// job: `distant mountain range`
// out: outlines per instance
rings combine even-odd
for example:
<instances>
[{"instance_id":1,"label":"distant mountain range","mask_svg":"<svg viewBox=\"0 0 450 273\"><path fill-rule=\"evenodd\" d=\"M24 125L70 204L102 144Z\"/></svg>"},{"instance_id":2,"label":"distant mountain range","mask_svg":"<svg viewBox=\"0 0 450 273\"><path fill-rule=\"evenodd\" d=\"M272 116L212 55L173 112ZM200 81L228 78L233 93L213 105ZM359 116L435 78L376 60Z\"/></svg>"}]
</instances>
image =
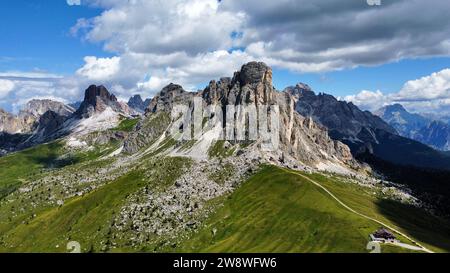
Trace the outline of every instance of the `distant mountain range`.
<instances>
[{"instance_id":1,"label":"distant mountain range","mask_svg":"<svg viewBox=\"0 0 450 273\"><path fill-rule=\"evenodd\" d=\"M361 110L351 102L340 101L331 95L325 94L315 94L308 85L300 83L295 86L286 88L285 91L293 95L296 102L296 110L304 116L313 118L316 121L328 128L330 136L335 139L343 142L350 147L354 156L358 156L365 153L371 154L381 159L392 163L406 166L410 165L423 168L434 168L450 170L450 157L447 155L419 142L400 135L394 127L390 125L378 116L366 111Z\"/></svg>"},{"instance_id":2,"label":"distant mountain range","mask_svg":"<svg viewBox=\"0 0 450 273\"><path fill-rule=\"evenodd\" d=\"M390 180L408 187L421 199L433 204L446 213L450 213L450 186L448 182L450 175L450 153L436 150L428 145L422 143L423 137L416 140L403 136L398 132L408 132L408 129L415 130L418 136L434 138L442 136L437 131L441 131L441 123L438 123L438 128L433 128L434 122L424 127L419 126L426 124L425 119L418 115L408 114L403 110L398 114L393 111L390 115L388 110L383 112L393 124L388 123L378 116L366 111L361 110L351 102L340 101L328 94L315 94L308 85L300 83L295 86L286 88L285 92L292 94L296 102L295 108L302 115L311 118L328 129L330 137L341 141L349 146L354 157L361 161L368 163L375 171ZM393 108L401 110L398 105ZM404 114L403 120L398 118Z\"/></svg>"},{"instance_id":3,"label":"distant mountain range","mask_svg":"<svg viewBox=\"0 0 450 273\"><path fill-rule=\"evenodd\" d=\"M86 134L98 130L103 130L117 126L121 119L129 116L135 112L127 104L117 101L116 97L108 91L105 87L93 85L86 89L84 99L79 105L78 109L74 109L69 105L49 100L33 100L26 104L17 116L0 110L0 149L2 154L19 150L57 139L70 134Z\"/></svg>"},{"instance_id":4,"label":"distant mountain range","mask_svg":"<svg viewBox=\"0 0 450 273\"><path fill-rule=\"evenodd\" d=\"M51 134L52 130L56 130L62 123L66 119L75 112L75 109L62 103L49 100L30 100L19 113L18 115L11 114L0 109L0 155L20 149L29 147L42 142L37 139L45 139L44 134Z\"/></svg>"},{"instance_id":5,"label":"distant mountain range","mask_svg":"<svg viewBox=\"0 0 450 273\"><path fill-rule=\"evenodd\" d=\"M30 100L17 115L12 114L0 109L0 156L8 153L26 148L55 139L68 134L74 131L93 130L96 128L105 128L109 126L115 126L120 119L120 116L127 117L125 116L143 114L150 103L150 99L143 101L139 95L132 96L128 103L119 102L116 97L112 94L103 86L98 86L92 85L85 92L84 100L66 105L63 103L46 99L42 100ZM104 119L99 118L103 112ZM95 122L88 122L95 119Z\"/></svg>"},{"instance_id":6,"label":"distant mountain range","mask_svg":"<svg viewBox=\"0 0 450 273\"><path fill-rule=\"evenodd\" d=\"M448 151L450 150L450 126L448 122L445 122L445 119L438 119L408 112L402 105L398 104L386 106L376 111L375 114L379 116L398 131L400 135L416 140L439 150Z\"/></svg>"},{"instance_id":7,"label":"distant mountain range","mask_svg":"<svg viewBox=\"0 0 450 273\"><path fill-rule=\"evenodd\" d=\"M421 115L409 113L399 104L387 106L377 111L375 115L367 111L363 111L350 102L339 101L331 95L325 94L315 94L307 84L300 83L295 86L287 87L282 93L292 98L295 102L294 109L304 117L310 118L327 129L331 138L349 145L354 157L366 153L372 154L383 160L397 164L428 168L450 169L450 157L429 147L445 150L449 149L450 130L448 125L441 121L433 121ZM129 116L135 114L142 114L146 111L155 111L156 107L163 107L173 98L185 93L179 85L170 85L164 89L152 100L148 99L144 101L139 95L135 95L129 99L127 104L121 102L103 86L93 86L86 89L84 101L73 105L78 109L61 103L48 100L34 100L29 102L17 116L1 111L0 116L0 148L5 152L28 147L65 135L75 130L86 130L87 121L83 121L106 111L124 116ZM232 80L225 78L218 82L213 82L209 88L213 90L218 87L222 88ZM214 92L207 95L209 100L218 96L225 96ZM117 124L117 115L113 114L105 120L113 119L112 124ZM91 130L104 127L97 122L95 126L90 123Z\"/></svg>"}]
</instances>

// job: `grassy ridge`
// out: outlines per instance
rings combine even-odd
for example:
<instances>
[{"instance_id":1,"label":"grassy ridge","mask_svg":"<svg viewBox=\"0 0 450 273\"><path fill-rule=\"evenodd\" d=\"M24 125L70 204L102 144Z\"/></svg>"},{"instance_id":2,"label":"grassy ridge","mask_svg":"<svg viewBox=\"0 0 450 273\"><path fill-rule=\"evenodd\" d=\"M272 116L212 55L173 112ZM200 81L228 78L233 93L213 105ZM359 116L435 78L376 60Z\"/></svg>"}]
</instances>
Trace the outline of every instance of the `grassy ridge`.
<instances>
[{"instance_id":1,"label":"grassy ridge","mask_svg":"<svg viewBox=\"0 0 450 273\"><path fill-rule=\"evenodd\" d=\"M227 157L231 156L235 152L235 148L231 147L233 148L226 149L224 146L225 142L224 140L217 140L209 149L208 151L208 155L211 157Z\"/></svg>"},{"instance_id":2,"label":"grassy ridge","mask_svg":"<svg viewBox=\"0 0 450 273\"><path fill-rule=\"evenodd\" d=\"M343 183L338 181L338 177L331 179L320 174L314 174L309 177L319 182L349 206L366 215L377 219L397 228L416 239L427 247L438 252L450 252L450 223L446 220L434 216L421 209L401 203L380 198L370 193L371 189L356 186L350 183Z\"/></svg>"},{"instance_id":3,"label":"grassy ridge","mask_svg":"<svg viewBox=\"0 0 450 273\"><path fill-rule=\"evenodd\" d=\"M280 169L273 167L266 167L243 185L224 202L224 206L217 211L208 221L204 228L182 247L182 251L232 252L364 252L370 232L377 228L377 225L356 216L341 208L324 193L320 191L313 185L292 174L287 173Z\"/></svg>"},{"instance_id":4,"label":"grassy ridge","mask_svg":"<svg viewBox=\"0 0 450 273\"><path fill-rule=\"evenodd\" d=\"M358 216L346 210L327 194L311 183L295 175L275 167L269 166L250 179L225 200L222 205L207 221L200 231L191 235L191 239L184 242L177 251L198 252L368 252L366 248L369 234L379 228L379 224ZM365 206L373 206L375 215L383 217L376 208L376 199L366 199L367 195L361 195L349 184L338 193L346 195L345 200L352 200L352 204L357 206L359 202ZM392 246L381 247L383 252L410 252L407 250ZM398 211L403 214L410 211ZM401 214L397 217L406 217Z\"/></svg>"},{"instance_id":5,"label":"grassy ridge","mask_svg":"<svg viewBox=\"0 0 450 273\"><path fill-rule=\"evenodd\" d=\"M210 205L217 208L196 232L188 234L188 239L178 242L175 248L159 248L158 251L195 252L365 252L369 234L380 227L378 224L347 211L326 193L310 182L294 174L273 166L265 166L262 170L249 179L231 194L212 200ZM156 163L151 160L140 167L134 168L128 173L88 194L68 200L60 207L48 207L37 209L30 214L9 222L0 221L0 252L66 252L66 243L72 240L80 242L83 252L123 251L127 252L144 251L153 251L156 245L144 245L138 249L131 247L126 238L119 240L114 237L113 220L125 203L128 196L145 186L168 188L181 174L182 166L188 163L183 158L166 158ZM416 209L393 202L384 201L372 193L370 189L339 181L340 177L328 177L318 174L308 175L319 182L348 205L360 212L397 227L435 251L450 251L448 223L436 218ZM35 150L26 151L3 158L3 163L16 173L9 178L20 182L20 173L26 174L26 164L37 164L28 171L34 172L54 162L57 157L58 146L39 147ZM392 246L382 246L382 252L408 252L408 250ZM142 168L156 168L157 173L150 177L145 174ZM6 159L17 157L22 158L23 162L19 165ZM0 210L6 216L10 203ZM0 177L8 177L4 171ZM15 207L21 206L17 200ZM116 243L116 247L112 248L112 242Z\"/></svg>"}]
</instances>

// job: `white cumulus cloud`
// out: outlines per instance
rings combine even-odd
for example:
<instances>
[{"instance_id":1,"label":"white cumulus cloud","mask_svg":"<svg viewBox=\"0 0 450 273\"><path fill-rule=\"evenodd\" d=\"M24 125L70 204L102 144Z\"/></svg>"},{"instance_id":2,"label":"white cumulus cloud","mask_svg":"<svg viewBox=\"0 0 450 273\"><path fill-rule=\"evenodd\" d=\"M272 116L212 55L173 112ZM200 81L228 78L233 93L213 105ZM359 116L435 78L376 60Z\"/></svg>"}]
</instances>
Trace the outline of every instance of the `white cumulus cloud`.
<instances>
[{"instance_id":1,"label":"white cumulus cloud","mask_svg":"<svg viewBox=\"0 0 450 273\"><path fill-rule=\"evenodd\" d=\"M406 82L398 92L384 94L380 91L370 91L364 90L355 95L346 96L344 100L351 101L362 108L369 110L375 110L385 105L396 103L400 103L413 112L436 113L448 115L450 112L450 69L445 69L424 77Z\"/></svg>"},{"instance_id":2,"label":"white cumulus cloud","mask_svg":"<svg viewBox=\"0 0 450 273\"><path fill-rule=\"evenodd\" d=\"M355 104L364 109L373 110L377 109L383 106L387 103L389 103L387 100L386 96L379 90L375 91L363 90L362 91L355 95L350 95L345 97L344 100L353 102Z\"/></svg>"},{"instance_id":3,"label":"white cumulus cloud","mask_svg":"<svg viewBox=\"0 0 450 273\"><path fill-rule=\"evenodd\" d=\"M1 99L7 96L14 88L14 82L10 81L11 80L6 80L0 79L0 99Z\"/></svg>"},{"instance_id":4,"label":"white cumulus cloud","mask_svg":"<svg viewBox=\"0 0 450 273\"><path fill-rule=\"evenodd\" d=\"M81 0L68 0L66 1L68 5L72 6L77 5L81 5Z\"/></svg>"},{"instance_id":5,"label":"white cumulus cloud","mask_svg":"<svg viewBox=\"0 0 450 273\"><path fill-rule=\"evenodd\" d=\"M196 86L204 80L216 77L219 69L223 76L232 75L237 55L242 56L241 65L246 60L264 61L272 66L298 72L319 72L382 64L408 58L450 55L450 17L446 14L450 7L450 1L434 0L427 1L415 0L402 0L387 2L377 7L371 7L363 1L320 0L313 1L307 0L248 0L244 1L234 0L219 1L215 0L135 0L131 1L111 0L86 0L81 3L105 9L100 15L92 18L80 18L72 29L72 33L78 33L86 40L103 44L105 49L121 58L120 72L114 75L116 83L129 90L138 87L153 90L168 80ZM227 64L203 65L225 51L229 53L220 57L220 61Z\"/></svg>"},{"instance_id":6,"label":"white cumulus cloud","mask_svg":"<svg viewBox=\"0 0 450 273\"><path fill-rule=\"evenodd\" d=\"M69 5L90 5L102 10L99 15L91 18L79 18L70 31L81 39L89 42L101 44L113 57L103 58L96 56L86 56L84 64L71 76L46 80L50 85L48 91L66 99L80 95L89 84L104 84L120 97L126 98L135 93L148 97L153 95L170 82L182 84L186 89L197 89L210 80L232 75L242 64L251 60L263 61L272 66L297 72L320 72L383 64L403 59L439 56L450 56L450 1L442 0L408 0L386 1L380 6L374 7L367 5L366 1L318 0L223 0L81 0L66 0ZM347 98L367 107L409 99L409 105L427 104L442 108L448 96L445 86L447 71L439 75L406 84L404 88L395 94L387 95L379 91L365 91ZM24 87L32 81L14 82L16 87L5 96L10 101L15 101L15 94L20 90L32 90ZM39 92L46 93L37 86ZM28 77L36 80L32 74Z\"/></svg>"},{"instance_id":7,"label":"white cumulus cloud","mask_svg":"<svg viewBox=\"0 0 450 273\"><path fill-rule=\"evenodd\" d=\"M443 70L421 78L420 79L408 81L398 93L394 95L394 99L408 101L423 101L445 99L450 99L450 69L445 69Z\"/></svg>"},{"instance_id":8,"label":"white cumulus cloud","mask_svg":"<svg viewBox=\"0 0 450 273\"><path fill-rule=\"evenodd\" d=\"M84 58L85 65L76 72L79 75L95 81L106 81L110 79L120 70L120 57L104 58L97 58L93 56L88 56Z\"/></svg>"}]
</instances>

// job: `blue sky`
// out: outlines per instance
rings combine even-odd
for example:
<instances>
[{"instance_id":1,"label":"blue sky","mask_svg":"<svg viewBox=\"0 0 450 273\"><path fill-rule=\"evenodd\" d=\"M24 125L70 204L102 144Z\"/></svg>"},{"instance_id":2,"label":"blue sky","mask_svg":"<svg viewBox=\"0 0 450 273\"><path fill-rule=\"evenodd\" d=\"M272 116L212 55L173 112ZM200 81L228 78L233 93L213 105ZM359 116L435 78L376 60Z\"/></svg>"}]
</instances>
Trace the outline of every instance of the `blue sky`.
<instances>
[{"instance_id":1,"label":"blue sky","mask_svg":"<svg viewBox=\"0 0 450 273\"><path fill-rule=\"evenodd\" d=\"M375 108L385 104L401 102L412 110L427 112L445 110L450 104L450 69L450 22L446 12L450 6L446 0L430 0L428 6L417 0L386 2L380 7L370 7L362 0L349 3L336 0L260 1L175 0L157 1L81 0L81 5L68 5L66 0L16 0L4 5L0 12L0 107L9 110L16 110L30 98L49 98L70 102L81 99L83 91L89 84L104 84L124 100L136 93L149 98L170 82L176 82L191 90L204 87L210 79L216 79L221 76L229 76L245 62L252 60L264 61L274 68L274 85L279 89L300 82L308 83L316 92L325 92L355 102L363 108Z\"/></svg>"},{"instance_id":2,"label":"blue sky","mask_svg":"<svg viewBox=\"0 0 450 273\"><path fill-rule=\"evenodd\" d=\"M47 0L16 0L8 2L8 8L0 10L0 20L7 23L0 30L0 37L3 37L0 46L1 57L0 66L0 71L24 71L41 70L56 74L68 75L73 73L84 64L84 56L110 57L114 54L102 50L102 43L92 43L71 35L70 30L76 23L78 18L90 18L100 14L102 9L89 6L69 6L65 1ZM324 92L339 96L343 96L356 93L363 89L372 90L384 90L388 92L397 92L406 81L426 76L434 72L450 67L450 58L422 58L420 59L412 59L375 66L358 67L354 69L345 69L340 71L316 73L298 73L283 69L274 69L274 85L279 89L300 82L307 83L319 92ZM201 88L207 83L199 83L197 88Z\"/></svg>"},{"instance_id":3,"label":"blue sky","mask_svg":"<svg viewBox=\"0 0 450 273\"><path fill-rule=\"evenodd\" d=\"M339 71L319 73L294 73L284 70L275 69L274 74L274 84L278 89L293 84L298 81L306 82L318 92L323 92L339 96L345 96L350 94L354 94L362 90L382 90L388 93L398 92L407 81L423 77L450 67L450 58L446 57L432 58L410 59L374 66L359 67L352 69L346 69Z\"/></svg>"},{"instance_id":4,"label":"blue sky","mask_svg":"<svg viewBox=\"0 0 450 273\"><path fill-rule=\"evenodd\" d=\"M0 47L0 71L8 71L12 70L27 71L38 69L60 74L70 74L83 65L83 57L88 55L103 56L111 55L103 51L100 44L87 43L78 38L71 35L70 30L76 23L78 18L95 16L101 13L101 9L83 6L69 6L65 1L51 0L15 0L2 4L8 6L0 9L1 26L0 31L1 42Z\"/></svg>"}]
</instances>

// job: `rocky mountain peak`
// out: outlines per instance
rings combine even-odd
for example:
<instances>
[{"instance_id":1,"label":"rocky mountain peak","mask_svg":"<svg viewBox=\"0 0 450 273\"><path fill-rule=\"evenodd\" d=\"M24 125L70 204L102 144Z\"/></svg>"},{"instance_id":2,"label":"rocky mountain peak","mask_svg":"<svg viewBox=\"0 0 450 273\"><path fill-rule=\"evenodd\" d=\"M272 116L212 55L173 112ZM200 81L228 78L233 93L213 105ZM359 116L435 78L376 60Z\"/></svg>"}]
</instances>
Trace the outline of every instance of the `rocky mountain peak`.
<instances>
[{"instance_id":1,"label":"rocky mountain peak","mask_svg":"<svg viewBox=\"0 0 450 273\"><path fill-rule=\"evenodd\" d=\"M103 99L101 100L108 101L117 102L117 98L112 94L110 94L108 90L103 86L102 85L98 86L94 85L90 85L87 90L86 88L84 102L86 102L92 105L96 105L97 101L98 98Z\"/></svg>"},{"instance_id":2,"label":"rocky mountain peak","mask_svg":"<svg viewBox=\"0 0 450 273\"><path fill-rule=\"evenodd\" d=\"M356 164L351 155L349 148L341 143L330 139L325 129L314 121L306 118L295 112L294 107L294 100L290 94L278 92L274 89L272 82L272 69L262 62L251 62L242 66L240 71L234 73L233 78L222 78L218 81L212 80L204 90L197 92L186 92L180 85L172 84L165 87L158 95L154 97L147 110L146 116L140 131L130 136L124 147L125 151L132 152L138 151L152 139L148 137L163 133L164 128L169 128L170 121L160 127L161 131L156 131L154 127L144 125L150 123L152 119L164 112L170 114L173 104L183 104L189 106L189 111L193 111L193 98L202 97L206 106L215 105L224 110L230 105L241 106L255 106L256 116L269 114L259 111L268 111L262 106L276 106L279 111L279 138L280 144L279 149L267 153L268 158L282 158L282 161L299 162L312 166L318 164ZM208 149L215 138L207 135L218 134L218 130L232 139L238 139L238 130L229 130L222 123L222 128L213 127L208 129L204 136L200 137L191 152L197 157L208 156ZM247 129L244 107L239 107L231 124L236 128ZM257 152L263 140L259 138L254 141L253 151Z\"/></svg>"},{"instance_id":3,"label":"rocky mountain peak","mask_svg":"<svg viewBox=\"0 0 450 273\"><path fill-rule=\"evenodd\" d=\"M144 112L150 103L151 100L149 99L145 99L147 100L143 101L141 96L139 95L133 95L129 100L127 104L130 107L140 113Z\"/></svg>"},{"instance_id":4,"label":"rocky mountain peak","mask_svg":"<svg viewBox=\"0 0 450 273\"><path fill-rule=\"evenodd\" d=\"M381 108L375 111L374 114L379 115L377 116L391 115L394 113L398 112L399 113L408 113L408 112L401 104L397 103L396 104L388 105Z\"/></svg>"},{"instance_id":5,"label":"rocky mountain peak","mask_svg":"<svg viewBox=\"0 0 450 273\"><path fill-rule=\"evenodd\" d=\"M363 111L353 104L348 102L338 100L332 95L321 93L316 95L311 89L299 84L298 86L285 89L286 93L292 93L296 100L296 111L305 116L312 117L317 122L328 128L331 136L338 140L341 140L353 147L355 151L366 143L377 143L378 141L374 131L382 130L392 134L397 134L396 130L379 117L374 115L367 111Z\"/></svg>"},{"instance_id":6,"label":"rocky mountain peak","mask_svg":"<svg viewBox=\"0 0 450 273\"><path fill-rule=\"evenodd\" d=\"M67 117L74 113L75 109L61 102L54 101L47 99L33 99L24 105L17 116L10 113L0 110L0 132L3 132L11 134L28 134L34 131L39 125L39 121L41 117L47 112L51 111L62 117Z\"/></svg>"},{"instance_id":7,"label":"rocky mountain peak","mask_svg":"<svg viewBox=\"0 0 450 273\"><path fill-rule=\"evenodd\" d=\"M144 102L139 94L133 96L129 99L128 104L130 107L135 106L139 106L143 104Z\"/></svg>"},{"instance_id":8,"label":"rocky mountain peak","mask_svg":"<svg viewBox=\"0 0 450 273\"><path fill-rule=\"evenodd\" d=\"M274 93L276 92L273 87L272 80L272 69L262 62L250 62L242 66L240 71L235 72L233 78L223 77L217 82L213 80L200 94L206 101L208 104L215 103L213 104L220 103L230 105L242 105L255 103L256 105L265 104L270 104L274 102Z\"/></svg>"},{"instance_id":9,"label":"rocky mountain peak","mask_svg":"<svg viewBox=\"0 0 450 273\"><path fill-rule=\"evenodd\" d=\"M146 109L146 113L149 113L159 111L170 111L174 103L178 102L182 103L189 100L190 97L192 97L193 93L186 92L181 85L171 83L164 87L151 101ZM189 98L184 98L188 96Z\"/></svg>"},{"instance_id":10,"label":"rocky mountain peak","mask_svg":"<svg viewBox=\"0 0 450 273\"><path fill-rule=\"evenodd\" d=\"M186 92L181 85L170 83L170 84L163 88L159 94L159 95L161 98L165 98L174 97L185 92Z\"/></svg>"},{"instance_id":11,"label":"rocky mountain peak","mask_svg":"<svg viewBox=\"0 0 450 273\"><path fill-rule=\"evenodd\" d=\"M234 77L239 77L239 81L242 87L248 84L255 84L260 83L267 84L272 86L272 69L263 62L250 62L242 66L241 70Z\"/></svg>"},{"instance_id":12,"label":"rocky mountain peak","mask_svg":"<svg viewBox=\"0 0 450 273\"><path fill-rule=\"evenodd\" d=\"M388 106L386 107L392 109L390 110L399 111L406 111L404 107L400 104L397 103L390 106Z\"/></svg>"},{"instance_id":13,"label":"rocky mountain peak","mask_svg":"<svg viewBox=\"0 0 450 273\"><path fill-rule=\"evenodd\" d=\"M21 111L19 115L23 116L24 115L31 115L38 118L48 111L52 111L62 116L68 116L75 112L75 109L63 103L47 99L33 99L26 104Z\"/></svg>"},{"instance_id":14,"label":"rocky mountain peak","mask_svg":"<svg viewBox=\"0 0 450 273\"><path fill-rule=\"evenodd\" d=\"M285 88L284 92L285 92L291 95L294 99L298 99L299 97L306 96L314 96L315 94L313 90L312 90L310 86L304 83L298 83L294 86L292 86Z\"/></svg>"},{"instance_id":15,"label":"rocky mountain peak","mask_svg":"<svg viewBox=\"0 0 450 273\"><path fill-rule=\"evenodd\" d=\"M450 150L450 127L447 123L415 113L410 113L400 104L393 104L381 108L375 112L379 116L398 131L400 135L423 143L433 148L446 151Z\"/></svg>"},{"instance_id":16,"label":"rocky mountain peak","mask_svg":"<svg viewBox=\"0 0 450 273\"><path fill-rule=\"evenodd\" d=\"M110 107L113 111L127 113L129 112L128 106L125 105L119 102L118 101L115 95L109 92L106 87L102 86L91 85L86 90L84 99L76 113L80 117L87 117L91 116L95 113L103 112L106 108Z\"/></svg>"},{"instance_id":17,"label":"rocky mountain peak","mask_svg":"<svg viewBox=\"0 0 450 273\"><path fill-rule=\"evenodd\" d=\"M419 130L430 122L428 119L418 114L408 112L402 105L397 103L392 105L385 106L376 111L375 110L375 114L380 117L390 125L396 129L400 135L409 138L416 139L416 135Z\"/></svg>"}]
</instances>

